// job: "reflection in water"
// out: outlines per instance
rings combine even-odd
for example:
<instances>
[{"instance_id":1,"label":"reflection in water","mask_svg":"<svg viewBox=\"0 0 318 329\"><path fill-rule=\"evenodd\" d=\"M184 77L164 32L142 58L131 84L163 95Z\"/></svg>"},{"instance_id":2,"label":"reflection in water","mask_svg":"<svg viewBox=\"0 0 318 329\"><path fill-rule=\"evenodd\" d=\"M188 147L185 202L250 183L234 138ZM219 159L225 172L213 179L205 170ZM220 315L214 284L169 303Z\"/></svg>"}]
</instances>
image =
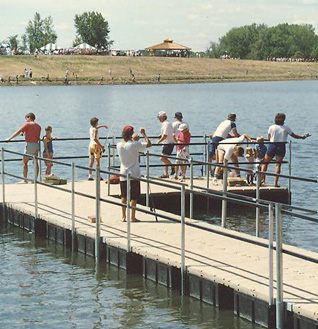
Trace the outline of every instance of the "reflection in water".
<instances>
[{"instance_id":1,"label":"reflection in water","mask_svg":"<svg viewBox=\"0 0 318 329\"><path fill-rule=\"evenodd\" d=\"M169 290L144 279L140 276L128 275L123 271L111 266L102 265L98 268L94 267L94 259L78 253L73 253L63 247L43 239L36 238L28 233L9 226L1 226L0 231L1 242L0 247L0 262L1 270L0 283L2 291L0 302L2 306L0 311L1 327L6 328L92 328L96 329L105 328L181 328L243 329L260 328L234 316L232 312L220 310L187 297L181 298L177 292Z\"/></svg>"}]
</instances>

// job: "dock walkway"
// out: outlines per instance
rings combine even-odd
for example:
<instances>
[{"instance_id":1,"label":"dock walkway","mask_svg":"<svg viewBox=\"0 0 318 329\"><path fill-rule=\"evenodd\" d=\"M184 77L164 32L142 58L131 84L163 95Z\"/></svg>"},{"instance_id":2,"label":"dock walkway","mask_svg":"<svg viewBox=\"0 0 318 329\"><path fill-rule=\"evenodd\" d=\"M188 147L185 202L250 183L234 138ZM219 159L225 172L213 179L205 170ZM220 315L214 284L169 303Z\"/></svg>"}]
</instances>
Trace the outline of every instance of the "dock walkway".
<instances>
[{"instance_id":1,"label":"dock walkway","mask_svg":"<svg viewBox=\"0 0 318 329\"><path fill-rule=\"evenodd\" d=\"M268 248L260 245L268 244L267 240L213 226L214 232L208 231L210 224L186 218L186 224L196 224L198 227L186 225L186 251L187 287L189 295L221 307L223 302L232 304L235 313L265 326L270 326L268 313L269 287L269 273ZM154 215L138 212L137 217L141 222L131 224L131 252L142 257L143 261L142 274L149 279L172 287L175 279L173 269L180 269L181 237L181 225L177 222L161 219L156 222ZM292 328L318 328L318 276L317 263L289 255L285 253L283 258L284 284L284 300L288 302L286 308L292 316ZM48 224L68 230L71 230L71 194L44 186L38 184L38 218ZM101 235L107 247L127 251L127 224L121 221L121 211L118 206L101 202ZM12 222L22 213L34 217L35 213L34 202L34 184L6 184L5 193L8 212L11 212ZM95 214L95 200L75 195L76 219L75 226L76 234L95 239L95 224L88 223L87 216ZM95 183L83 181L75 184L76 191L95 196ZM284 245L285 250L294 251L318 260L318 255L312 252ZM101 196L108 200L119 201L113 196L107 196L107 184L101 184ZM166 214L180 221L180 216L158 210L158 214ZM111 186L112 195L117 195L118 186ZM165 193L164 189L153 188L153 193ZM225 235L226 231L242 239L235 239ZM145 183L142 183L142 192L145 192ZM222 303L221 287L225 297ZM71 190L69 184L62 187ZM112 257L109 252L108 257Z\"/></svg>"}]
</instances>

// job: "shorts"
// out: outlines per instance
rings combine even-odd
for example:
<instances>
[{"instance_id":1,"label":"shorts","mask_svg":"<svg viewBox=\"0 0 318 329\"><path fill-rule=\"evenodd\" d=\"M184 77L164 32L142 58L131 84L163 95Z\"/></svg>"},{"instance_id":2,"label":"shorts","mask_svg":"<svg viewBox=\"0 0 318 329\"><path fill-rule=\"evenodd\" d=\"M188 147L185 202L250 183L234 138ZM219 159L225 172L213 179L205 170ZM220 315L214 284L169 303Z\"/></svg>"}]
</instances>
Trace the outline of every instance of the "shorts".
<instances>
[{"instance_id":1,"label":"shorts","mask_svg":"<svg viewBox=\"0 0 318 329\"><path fill-rule=\"evenodd\" d=\"M138 201L138 199L141 193L140 181L136 180L131 180L130 183L131 186L130 191L130 199L136 201ZM121 197L126 199L127 197L127 181L120 181L120 183Z\"/></svg>"},{"instance_id":2,"label":"shorts","mask_svg":"<svg viewBox=\"0 0 318 329\"><path fill-rule=\"evenodd\" d=\"M43 152L43 158L52 159L53 159L53 153L46 154L48 153ZM46 166L48 166L48 165L52 167L53 166L53 162L48 161L44 161Z\"/></svg>"},{"instance_id":3,"label":"shorts","mask_svg":"<svg viewBox=\"0 0 318 329\"><path fill-rule=\"evenodd\" d=\"M183 163L188 162L189 156L189 147L184 147L181 149L177 149L177 153L176 155L177 157L176 164L180 164Z\"/></svg>"},{"instance_id":4,"label":"shorts","mask_svg":"<svg viewBox=\"0 0 318 329\"><path fill-rule=\"evenodd\" d=\"M269 144L267 150L267 155L273 157L274 155L278 155L279 156L284 157L286 152L286 148L285 143L280 142L276 142L276 143Z\"/></svg>"},{"instance_id":5,"label":"shorts","mask_svg":"<svg viewBox=\"0 0 318 329\"><path fill-rule=\"evenodd\" d=\"M96 144L89 147L89 158L92 159L100 159L102 154L102 149Z\"/></svg>"},{"instance_id":6,"label":"shorts","mask_svg":"<svg viewBox=\"0 0 318 329\"><path fill-rule=\"evenodd\" d=\"M27 142L24 154L32 156L38 156L39 148L39 143L29 142ZM30 156L29 158L31 158Z\"/></svg>"},{"instance_id":7,"label":"shorts","mask_svg":"<svg viewBox=\"0 0 318 329\"><path fill-rule=\"evenodd\" d=\"M215 154L215 152L217 147L219 143L220 142L225 139L222 137L216 136L211 139L211 144L209 146L209 154L210 160Z\"/></svg>"},{"instance_id":8,"label":"shorts","mask_svg":"<svg viewBox=\"0 0 318 329\"><path fill-rule=\"evenodd\" d=\"M171 155L173 151L174 147L174 144L165 144L162 149L162 155Z\"/></svg>"}]
</instances>

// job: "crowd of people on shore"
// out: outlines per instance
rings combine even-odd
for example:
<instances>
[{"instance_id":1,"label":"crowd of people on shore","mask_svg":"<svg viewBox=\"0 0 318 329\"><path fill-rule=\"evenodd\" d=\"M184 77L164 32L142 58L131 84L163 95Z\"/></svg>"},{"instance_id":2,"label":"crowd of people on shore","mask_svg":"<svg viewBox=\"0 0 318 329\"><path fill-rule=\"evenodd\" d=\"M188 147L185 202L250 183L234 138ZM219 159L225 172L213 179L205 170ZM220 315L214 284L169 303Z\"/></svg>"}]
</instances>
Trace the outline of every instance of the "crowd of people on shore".
<instances>
[{"instance_id":1,"label":"crowd of people on shore","mask_svg":"<svg viewBox=\"0 0 318 329\"><path fill-rule=\"evenodd\" d=\"M281 165L286 152L286 144L288 136L298 139L306 139L310 134L296 135L285 123L286 117L284 113L277 113L273 124L268 128L268 142L265 143L264 137L258 136L254 142L247 133L239 134L236 124L236 113L230 113L227 118L219 124L214 132L210 134L209 153L209 162L214 184L218 184L223 166L217 164L227 165L230 160L236 168L235 172L229 171L231 176L241 177L238 159L245 156L245 167L247 171L247 184L253 184L254 169L266 172L269 163L275 156L275 173L279 174L281 170ZM191 144L191 136L189 125L183 121L183 116L181 112L175 112L175 119L172 123L168 121L168 117L166 111L160 111L157 116L161 126L160 134L156 144L162 145L160 159L163 165L163 174L159 177L163 179L172 177L177 180L185 181L187 167L190 157L189 148ZM126 220L127 175L130 174L132 178L130 187L131 205L135 208L140 194L140 181L137 179L141 177L139 158L139 154L152 146L151 142L144 128L140 128L139 131L144 140L140 141L140 135L134 131L132 126L128 125L122 128L122 141L116 144L120 163L120 187L123 206L122 215L122 221ZM45 134L41 139L41 127L35 121L35 113L27 113L25 117L26 122L5 141L9 142L17 136L23 134L26 142L26 146L23 158L23 179L20 183L28 183L28 163L31 158L39 156L41 140L44 146L43 153L43 158L47 159L46 163L46 175L51 175L53 163L48 159L53 159L53 140L57 138L52 136L52 126L45 127ZM93 117L90 121L89 135L90 139L88 150L90 171L87 180L94 180L92 173L94 162L96 168L100 167L100 160L106 147L101 144L98 135L99 129L109 127L104 124L99 124L99 118ZM39 165L35 158L36 176L39 172ZM131 221L138 221L133 210ZM279 176L275 176L275 186L278 186ZM173 151L176 144L176 157L171 156ZM265 183L265 175L261 175L261 183ZM173 165L171 158L176 160ZM215 160L214 169L211 168ZM180 175L177 174L180 167ZM250 146L255 144L255 148ZM169 167L171 171L169 176Z\"/></svg>"}]
</instances>

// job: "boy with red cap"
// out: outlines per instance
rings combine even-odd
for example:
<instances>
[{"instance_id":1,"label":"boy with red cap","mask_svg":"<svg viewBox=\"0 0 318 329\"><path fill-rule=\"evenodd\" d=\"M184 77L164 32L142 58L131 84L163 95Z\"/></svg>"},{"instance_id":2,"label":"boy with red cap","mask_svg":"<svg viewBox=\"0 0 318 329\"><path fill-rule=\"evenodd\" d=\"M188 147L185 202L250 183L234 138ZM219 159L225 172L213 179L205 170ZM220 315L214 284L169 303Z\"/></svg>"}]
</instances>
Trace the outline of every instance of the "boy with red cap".
<instances>
[{"instance_id":1,"label":"boy with red cap","mask_svg":"<svg viewBox=\"0 0 318 329\"><path fill-rule=\"evenodd\" d=\"M138 179L141 175L140 171L139 158L139 152L144 152L146 148L151 146L151 142L147 136L144 128L140 128L140 132L146 142L137 141L131 140L134 133L134 128L131 126L125 126L122 131L123 141L120 141L117 145L117 149L119 157L121 163L120 168L120 174L125 176L120 176L121 201L123 205L122 210L122 221L126 222L126 214L127 192L127 181L126 177L129 172L132 177L130 187L130 192L131 206L136 207L138 199L140 195L140 182ZM135 216L136 211L132 208L131 222L138 222Z\"/></svg>"}]
</instances>

